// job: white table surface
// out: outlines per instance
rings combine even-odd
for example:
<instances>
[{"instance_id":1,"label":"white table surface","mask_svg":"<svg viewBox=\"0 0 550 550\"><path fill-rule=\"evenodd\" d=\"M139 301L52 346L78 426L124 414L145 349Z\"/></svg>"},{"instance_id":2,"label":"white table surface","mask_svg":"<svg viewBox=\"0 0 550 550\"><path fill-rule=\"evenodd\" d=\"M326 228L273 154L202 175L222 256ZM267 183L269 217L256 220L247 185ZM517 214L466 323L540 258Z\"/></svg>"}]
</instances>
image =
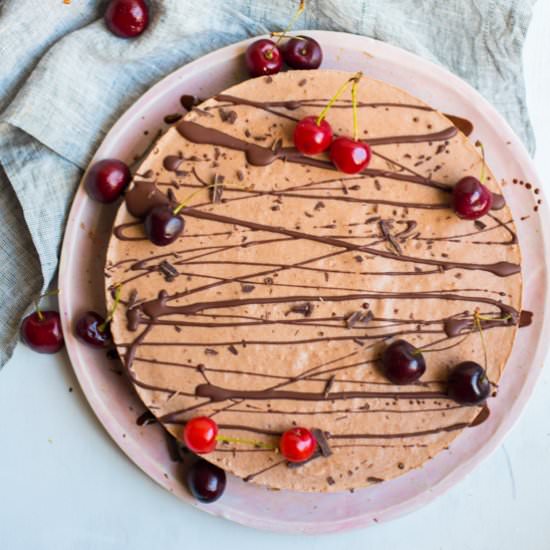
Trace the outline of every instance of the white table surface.
<instances>
[{"instance_id":1,"label":"white table surface","mask_svg":"<svg viewBox=\"0 0 550 550\"><path fill-rule=\"evenodd\" d=\"M38 355L19 344L12 359L0 375L0 550L89 550L130 549L135 550L208 549L220 546L245 550L298 549L303 550L376 548L438 550L548 550L550 546L550 368L546 368L523 415L500 449L447 494L417 512L392 522L349 533L315 537L277 535L253 530L210 516L182 503L157 485L130 462L112 441L94 416L79 388L65 352L52 356ZM524 53L529 105L539 148L535 161L542 179L550 181L550 9L549 0L538 0ZM550 197L550 184L545 191Z\"/></svg>"}]
</instances>

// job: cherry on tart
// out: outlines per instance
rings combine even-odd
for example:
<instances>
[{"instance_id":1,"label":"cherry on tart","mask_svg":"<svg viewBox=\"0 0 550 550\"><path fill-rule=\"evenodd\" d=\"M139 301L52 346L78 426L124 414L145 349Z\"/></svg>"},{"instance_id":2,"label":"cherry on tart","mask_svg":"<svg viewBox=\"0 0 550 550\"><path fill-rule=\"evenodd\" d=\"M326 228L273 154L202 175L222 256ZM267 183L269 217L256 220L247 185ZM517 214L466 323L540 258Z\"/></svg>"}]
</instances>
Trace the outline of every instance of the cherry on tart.
<instances>
[{"instance_id":1,"label":"cherry on tart","mask_svg":"<svg viewBox=\"0 0 550 550\"><path fill-rule=\"evenodd\" d=\"M306 70L317 69L322 63L323 56L321 47L317 41L312 38L304 36L298 36L292 38L286 42L282 50L284 60L289 67L298 70Z\"/></svg>"},{"instance_id":2,"label":"cherry on tart","mask_svg":"<svg viewBox=\"0 0 550 550\"><path fill-rule=\"evenodd\" d=\"M290 462L303 462L309 459L315 451L317 444L312 432L306 428L301 427L297 427L286 431L281 436L279 444L279 449L284 458Z\"/></svg>"},{"instance_id":3,"label":"cherry on tart","mask_svg":"<svg viewBox=\"0 0 550 550\"><path fill-rule=\"evenodd\" d=\"M224 471L217 466L203 459L200 459L189 468L187 475L187 486L194 497L199 501L205 503L210 503L215 501L221 497L224 492L226 485L226 475Z\"/></svg>"},{"instance_id":4,"label":"cherry on tart","mask_svg":"<svg viewBox=\"0 0 550 550\"><path fill-rule=\"evenodd\" d=\"M333 141L330 152L330 159L339 171L349 174L355 174L361 171L368 166L372 156L370 146L366 143L347 137L338 137Z\"/></svg>"},{"instance_id":5,"label":"cherry on tart","mask_svg":"<svg viewBox=\"0 0 550 550\"><path fill-rule=\"evenodd\" d=\"M122 161L115 159L105 159L95 163L91 168L86 176L85 185L88 194L94 199L103 203L110 203L118 199L131 180L131 174L127 165Z\"/></svg>"},{"instance_id":6,"label":"cherry on tart","mask_svg":"<svg viewBox=\"0 0 550 550\"><path fill-rule=\"evenodd\" d=\"M308 116L299 121L296 125L294 133L294 143L297 150L303 154L310 155L320 154L329 148L332 142L333 133L330 124L324 119L319 121L320 117Z\"/></svg>"},{"instance_id":7,"label":"cherry on tart","mask_svg":"<svg viewBox=\"0 0 550 550\"><path fill-rule=\"evenodd\" d=\"M385 375L392 383L401 385L410 384L418 380L424 373L426 369L425 361L421 351L407 341L401 339L393 342L385 349L382 355L382 363Z\"/></svg>"},{"instance_id":8,"label":"cherry on tart","mask_svg":"<svg viewBox=\"0 0 550 550\"><path fill-rule=\"evenodd\" d=\"M471 176L467 176L459 181L454 187L452 194L453 208L456 214L463 219L474 220L479 218L487 214L491 208L493 198L492 194L487 187L476 178Z\"/></svg>"},{"instance_id":9,"label":"cherry on tart","mask_svg":"<svg viewBox=\"0 0 550 550\"><path fill-rule=\"evenodd\" d=\"M218 427L215 421L208 417L203 416L190 419L186 424L183 431L183 439L187 447L193 452L200 454L204 454L212 452L216 446L218 431Z\"/></svg>"},{"instance_id":10,"label":"cherry on tart","mask_svg":"<svg viewBox=\"0 0 550 550\"><path fill-rule=\"evenodd\" d=\"M165 246L174 242L182 232L185 225L185 221L177 212L177 208L174 210L170 205L161 205L151 209L146 216L144 222L144 227L147 238L154 244L158 246Z\"/></svg>"},{"instance_id":11,"label":"cherry on tart","mask_svg":"<svg viewBox=\"0 0 550 550\"><path fill-rule=\"evenodd\" d=\"M104 16L104 20L109 30L118 37L125 38L132 38L140 35L147 27L149 20L149 8L144 0L111 0L107 7Z\"/></svg>"},{"instance_id":12,"label":"cherry on tart","mask_svg":"<svg viewBox=\"0 0 550 550\"><path fill-rule=\"evenodd\" d=\"M96 348L106 348L111 342L111 335L108 323L100 314L92 311L88 311L79 318L76 324L75 330L77 337L85 343Z\"/></svg>"},{"instance_id":13,"label":"cherry on tart","mask_svg":"<svg viewBox=\"0 0 550 550\"><path fill-rule=\"evenodd\" d=\"M485 370L481 365L472 361L465 361L455 366L450 372L448 380L448 395L459 404L470 405L476 405L482 403L490 396L491 386Z\"/></svg>"},{"instance_id":14,"label":"cherry on tart","mask_svg":"<svg viewBox=\"0 0 550 550\"><path fill-rule=\"evenodd\" d=\"M276 74L281 70L283 61L281 53L276 43L269 39L259 39L248 46L245 55L245 61L250 75L253 77Z\"/></svg>"},{"instance_id":15,"label":"cherry on tart","mask_svg":"<svg viewBox=\"0 0 550 550\"><path fill-rule=\"evenodd\" d=\"M64 340L61 325L60 316L57 311L43 311L37 310L23 319L20 331L23 342L32 349L40 353L46 353L50 354L58 352L64 346Z\"/></svg>"}]
</instances>

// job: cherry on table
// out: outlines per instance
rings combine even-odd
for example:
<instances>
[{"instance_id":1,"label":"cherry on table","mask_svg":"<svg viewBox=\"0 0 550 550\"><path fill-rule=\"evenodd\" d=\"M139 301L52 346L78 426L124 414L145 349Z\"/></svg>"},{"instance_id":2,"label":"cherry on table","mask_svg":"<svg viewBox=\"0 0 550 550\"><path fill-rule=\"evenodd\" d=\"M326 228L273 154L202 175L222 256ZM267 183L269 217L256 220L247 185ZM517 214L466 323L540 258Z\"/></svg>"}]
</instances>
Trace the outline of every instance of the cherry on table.
<instances>
[{"instance_id":1,"label":"cherry on table","mask_svg":"<svg viewBox=\"0 0 550 550\"><path fill-rule=\"evenodd\" d=\"M329 148L332 142L333 135L331 125L324 119L318 124L316 116L308 116L297 122L294 133L294 142L295 146L301 154L313 155L321 153Z\"/></svg>"},{"instance_id":2,"label":"cherry on table","mask_svg":"<svg viewBox=\"0 0 550 550\"><path fill-rule=\"evenodd\" d=\"M426 367L424 358L420 350L405 340L400 339L391 343L384 351L382 355L382 362L385 376L392 382L400 385L409 384L415 382L424 374Z\"/></svg>"},{"instance_id":3,"label":"cherry on table","mask_svg":"<svg viewBox=\"0 0 550 550\"><path fill-rule=\"evenodd\" d=\"M92 311L88 311L78 319L75 329L76 335L84 342L93 347L100 348L106 348L110 343L112 339L108 323L106 326L105 319L97 313Z\"/></svg>"},{"instance_id":4,"label":"cherry on table","mask_svg":"<svg viewBox=\"0 0 550 550\"><path fill-rule=\"evenodd\" d=\"M191 418L186 424L183 431L183 439L187 447L192 451L198 454L204 454L212 452L216 446L218 430L218 426L214 420L206 416Z\"/></svg>"},{"instance_id":5,"label":"cherry on table","mask_svg":"<svg viewBox=\"0 0 550 550\"><path fill-rule=\"evenodd\" d=\"M317 41L312 38L305 36L296 36L287 41L282 50L284 60L288 66L294 69L300 70L317 69L322 63L323 56L321 47Z\"/></svg>"},{"instance_id":6,"label":"cherry on table","mask_svg":"<svg viewBox=\"0 0 550 550\"><path fill-rule=\"evenodd\" d=\"M165 205L161 205L151 209L145 218L144 224L145 232L149 240L154 244L158 246L165 246L174 242L184 229L185 223L184 219L179 214L174 214L174 210L171 206Z\"/></svg>"},{"instance_id":7,"label":"cherry on table","mask_svg":"<svg viewBox=\"0 0 550 550\"><path fill-rule=\"evenodd\" d=\"M23 342L36 352L49 354L58 352L64 346L64 339L61 326L60 314L56 311L35 311L23 319L20 331Z\"/></svg>"},{"instance_id":8,"label":"cherry on table","mask_svg":"<svg viewBox=\"0 0 550 550\"><path fill-rule=\"evenodd\" d=\"M487 187L476 178L471 176L467 176L459 181L453 188L452 197L453 208L455 212L459 217L470 220L478 219L488 213L492 206L493 196Z\"/></svg>"},{"instance_id":9,"label":"cherry on table","mask_svg":"<svg viewBox=\"0 0 550 550\"><path fill-rule=\"evenodd\" d=\"M226 484L226 476L225 471L213 464L203 459L200 459L189 468L187 475L187 484L190 491L197 500L204 503L210 503L215 501L221 497L225 490Z\"/></svg>"},{"instance_id":10,"label":"cherry on table","mask_svg":"<svg viewBox=\"0 0 550 550\"><path fill-rule=\"evenodd\" d=\"M346 137L338 137L332 143L330 154L330 158L337 169L344 173L353 174L357 173L367 167L372 157L372 153L369 145L361 141Z\"/></svg>"},{"instance_id":11,"label":"cherry on table","mask_svg":"<svg viewBox=\"0 0 550 550\"><path fill-rule=\"evenodd\" d=\"M465 361L455 366L450 372L448 380L448 395L459 404L472 405L476 405L486 400L489 395L491 390L491 386L485 370L482 366L475 362L471 361Z\"/></svg>"},{"instance_id":12,"label":"cherry on table","mask_svg":"<svg viewBox=\"0 0 550 550\"><path fill-rule=\"evenodd\" d=\"M115 159L104 159L95 163L90 169L86 177L85 186L90 196L96 200L103 203L110 203L116 200L122 193L131 180L131 174L127 165L122 161Z\"/></svg>"},{"instance_id":13,"label":"cherry on table","mask_svg":"<svg viewBox=\"0 0 550 550\"><path fill-rule=\"evenodd\" d=\"M125 38L132 38L141 35L148 25L149 19L149 8L144 0L111 0L105 12L104 17L105 22L109 30L118 37Z\"/></svg>"},{"instance_id":14,"label":"cherry on table","mask_svg":"<svg viewBox=\"0 0 550 550\"><path fill-rule=\"evenodd\" d=\"M311 458L316 448L317 444L315 439L312 433L309 429L301 427L296 427L284 432L280 438L279 449L284 458L290 462L303 462Z\"/></svg>"},{"instance_id":15,"label":"cherry on table","mask_svg":"<svg viewBox=\"0 0 550 550\"><path fill-rule=\"evenodd\" d=\"M282 55L276 43L268 39L259 39L248 46L245 55L245 59L247 67L251 76L255 77L265 75L269 75L277 73L282 69Z\"/></svg>"}]
</instances>

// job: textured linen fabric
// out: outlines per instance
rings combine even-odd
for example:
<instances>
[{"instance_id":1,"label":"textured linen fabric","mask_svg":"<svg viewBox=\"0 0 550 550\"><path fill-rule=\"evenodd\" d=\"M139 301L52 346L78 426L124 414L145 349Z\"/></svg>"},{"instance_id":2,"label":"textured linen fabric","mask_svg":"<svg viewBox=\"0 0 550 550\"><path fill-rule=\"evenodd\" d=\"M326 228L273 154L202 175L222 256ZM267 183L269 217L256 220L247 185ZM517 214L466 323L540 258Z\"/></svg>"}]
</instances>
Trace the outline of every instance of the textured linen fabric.
<instances>
[{"instance_id":1,"label":"textured linen fabric","mask_svg":"<svg viewBox=\"0 0 550 550\"><path fill-rule=\"evenodd\" d=\"M15 343L20 319L38 293L48 285L55 273L64 225L74 192L83 170L112 124L144 91L174 69L210 51L248 37L285 28L298 3L293 0L151 0L152 19L144 35L127 41L110 34L101 18L106 2L95 0L73 0L69 5L60 0L0 0L0 367L9 359ZM535 0L335 0L310 0L297 28L337 30L370 36L396 45L441 64L471 83L505 115L531 152L535 146L527 114L521 62L521 50Z\"/></svg>"}]
</instances>

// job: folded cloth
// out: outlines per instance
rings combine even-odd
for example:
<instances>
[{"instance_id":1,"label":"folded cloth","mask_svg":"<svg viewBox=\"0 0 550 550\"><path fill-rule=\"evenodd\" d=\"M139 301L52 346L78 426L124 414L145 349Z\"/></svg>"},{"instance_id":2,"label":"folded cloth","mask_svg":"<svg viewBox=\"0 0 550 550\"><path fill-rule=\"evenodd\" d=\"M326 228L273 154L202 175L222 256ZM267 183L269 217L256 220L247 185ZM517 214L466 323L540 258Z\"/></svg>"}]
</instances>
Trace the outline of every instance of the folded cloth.
<instances>
[{"instance_id":1,"label":"folded cloth","mask_svg":"<svg viewBox=\"0 0 550 550\"><path fill-rule=\"evenodd\" d=\"M14 346L20 319L38 293L48 285L55 273L62 234L71 200L83 170L111 125L145 90L174 69L210 51L251 36L285 28L298 3L292 0L200 0L151 0L152 19L144 35L132 40L119 39L108 31L101 17L106 2L95 0L0 0L0 225L0 367L9 359ZM533 153L534 141L527 114L521 62L521 50L535 0L311 0L298 24L300 28L337 30L366 35L395 44L449 68L483 93L503 113Z\"/></svg>"}]
</instances>

